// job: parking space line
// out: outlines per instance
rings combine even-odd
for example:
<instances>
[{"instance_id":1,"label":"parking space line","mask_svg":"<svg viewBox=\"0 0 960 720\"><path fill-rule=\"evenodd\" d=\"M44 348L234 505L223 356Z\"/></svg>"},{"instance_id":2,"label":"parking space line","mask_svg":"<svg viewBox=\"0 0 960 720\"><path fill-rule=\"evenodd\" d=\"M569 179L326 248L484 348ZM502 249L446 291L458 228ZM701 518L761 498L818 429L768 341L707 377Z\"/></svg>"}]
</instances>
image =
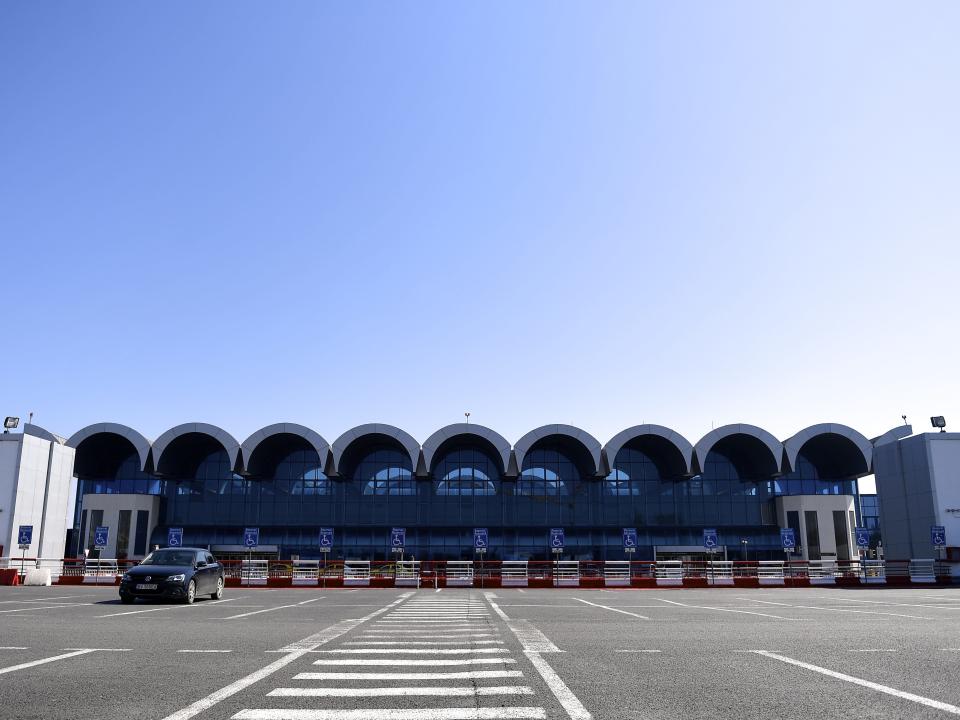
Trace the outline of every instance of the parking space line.
<instances>
[{"instance_id":1,"label":"parking space line","mask_svg":"<svg viewBox=\"0 0 960 720\"><path fill-rule=\"evenodd\" d=\"M303 672L294 676L293 680L437 680L460 679L488 679L522 677L522 672L518 670L473 670L469 671L441 672L378 672L374 673L364 672Z\"/></svg>"},{"instance_id":2,"label":"parking space line","mask_svg":"<svg viewBox=\"0 0 960 720\"><path fill-rule=\"evenodd\" d=\"M848 602L882 605L883 606L899 606L923 608L936 609L960 609L960 605L956 606L946 606L926 604L905 603L867 600L839 597L831 598L833 599ZM828 596L816 596L820 599L828 599Z\"/></svg>"},{"instance_id":3,"label":"parking space line","mask_svg":"<svg viewBox=\"0 0 960 720\"><path fill-rule=\"evenodd\" d=\"M579 598L574 597L573 599L579 602L596 607L619 613L645 620L650 620L649 617L623 610L596 603Z\"/></svg>"},{"instance_id":4,"label":"parking space line","mask_svg":"<svg viewBox=\"0 0 960 720\"><path fill-rule=\"evenodd\" d=\"M323 596L320 597L293 604L277 606L273 607L221 618L211 618L218 620L230 620L243 618L259 614L273 611L281 609L291 608L301 606L323 598Z\"/></svg>"},{"instance_id":5,"label":"parking space line","mask_svg":"<svg viewBox=\"0 0 960 720\"><path fill-rule=\"evenodd\" d=\"M752 601L755 602L770 605L802 609L810 609L826 611L865 614L882 615L915 619L932 620L933 618L897 613L890 613L878 611L856 610L845 608L833 608L817 606L811 606L781 603L772 601L766 601L757 599Z\"/></svg>"},{"instance_id":6,"label":"parking space line","mask_svg":"<svg viewBox=\"0 0 960 720\"><path fill-rule=\"evenodd\" d=\"M434 658L414 659L379 658L351 658L321 659L313 661L312 665L323 666L331 665L336 666L384 666L388 667L421 666L455 666L497 664L515 664L516 660L512 658L492 657L475 658L439 659Z\"/></svg>"},{"instance_id":7,"label":"parking space line","mask_svg":"<svg viewBox=\"0 0 960 720\"><path fill-rule=\"evenodd\" d=\"M546 718L545 709L537 707L470 707L464 708L403 709L323 710L294 709L272 710L245 710L233 716L233 720L539 720Z\"/></svg>"},{"instance_id":8,"label":"parking space line","mask_svg":"<svg viewBox=\"0 0 960 720\"><path fill-rule=\"evenodd\" d=\"M718 611L761 616L784 620L793 621L798 620L795 618L790 618L764 613L728 608L723 608L712 606L703 606L686 604L661 598L653 598L662 602L683 607L698 609L705 609Z\"/></svg>"},{"instance_id":9,"label":"parking space line","mask_svg":"<svg viewBox=\"0 0 960 720\"><path fill-rule=\"evenodd\" d=\"M95 618L107 618L163 611L179 609L192 608L211 607L220 604L233 601L234 598L222 600L213 600L198 604L187 604L164 606L165 607L120 612L97 616Z\"/></svg>"},{"instance_id":10,"label":"parking space line","mask_svg":"<svg viewBox=\"0 0 960 720\"><path fill-rule=\"evenodd\" d=\"M190 705L167 716L162 720L187 720L212 707L227 698L231 697L257 682L273 674L279 670L302 657L310 651L337 638L365 622L386 612L408 599L412 593L405 593L389 604L361 618L343 621L285 647L287 654L262 668L196 701Z\"/></svg>"},{"instance_id":11,"label":"parking space line","mask_svg":"<svg viewBox=\"0 0 960 720\"><path fill-rule=\"evenodd\" d=\"M0 668L0 674L5 674L49 663L81 655L89 654L96 651L93 649L81 649L42 659L3 668Z\"/></svg>"},{"instance_id":12,"label":"parking space line","mask_svg":"<svg viewBox=\"0 0 960 720\"><path fill-rule=\"evenodd\" d=\"M960 707L896 689L891 687L852 676L764 650L756 650L756 654L773 659L854 684L896 697L940 710L955 715L960 715Z\"/></svg>"},{"instance_id":13,"label":"parking space line","mask_svg":"<svg viewBox=\"0 0 960 720\"><path fill-rule=\"evenodd\" d=\"M429 647L423 648L394 648L340 648L332 650L324 650L316 652L327 654L360 654L364 655L375 654L429 654L433 655L442 654L465 654L488 653L505 653L510 652L505 648L465 648L443 649ZM397 645L394 641L391 645Z\"/></svg>"},{"instance_id":14,"label":"parking space line","mask_svg":"<svg viewBox=\"0 0 960 720\"><path fill-rule=\"evenodd\" d=\"M29 612L38 610L53 609L58 609L63 607L62 603L57 605L41 606L32 606L23 608L4 610L0 610L0 613L10 613ZM76 605L91 605L91 603L76 603Z\"/></svg>"},{"instance_id":15,"label":"parking space line","mask_svg":"<svg viewBox=\"0 0 960 720\"><path fill-rule=\"evenodd\" d=\"M179 653L207 653L222 654L234 652L229 649L182 649L177 651Z\"/></svg>"},{"instance_id":16,"label":"parking space line","mask_svg":"<svg viewBox=\"0 0 960 720\"><path fill-rule=\"evenodd\" d=\"M278 688L268 693L267 697L378 697L401 696L463 696L524 695L534 695L533 689L527 686L475 686L470 685L453 687L435 686L408 686L365 688L333 688L329 687L313 688Z\"/></svg>"}]
</instances>

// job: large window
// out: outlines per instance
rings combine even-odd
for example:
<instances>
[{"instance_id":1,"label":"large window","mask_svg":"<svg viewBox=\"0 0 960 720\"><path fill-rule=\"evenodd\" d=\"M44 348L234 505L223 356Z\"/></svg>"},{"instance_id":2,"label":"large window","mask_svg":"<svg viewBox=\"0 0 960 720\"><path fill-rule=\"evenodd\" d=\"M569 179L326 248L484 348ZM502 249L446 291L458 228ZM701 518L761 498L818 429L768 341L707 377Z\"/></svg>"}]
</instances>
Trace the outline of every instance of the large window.
<instances>
[{"instance_id":1,"label":"large window","mask_svg":"<svg viewBox=\"0 0 960 720\"><path fill-rule=\"evenodd\" d=\"M362 495L389 496L405 496L416 495L417 489L410 460L404 452L391 448L379 448L366 454L358 465L354 473L354 481L360 484Z\"/></svg>"},{"instance_id":2,"label":"large window","mask_svg":"<svg viewBox=\"0 0 960 720\"><path fill-rule=\"evenodd\" d=\"M498 468L492 459L480 450L471 448L462 448L449 451L435 467L434 475L437 479L435 491L438 496L469 496L496 495L499 478Z\"/></svg>"},{"instance_id":3,"label":"large window","mask_svg":"<svg viewBox=\"0 0 960 720\"><path fill-rule=\"evenodd\" d=\"M567 454L558 449L535 449L527 454L524 458L521 475L516 484L515 494L537 497L568 496L580 478L579 470Z\"/></svg>"}]
</instances>

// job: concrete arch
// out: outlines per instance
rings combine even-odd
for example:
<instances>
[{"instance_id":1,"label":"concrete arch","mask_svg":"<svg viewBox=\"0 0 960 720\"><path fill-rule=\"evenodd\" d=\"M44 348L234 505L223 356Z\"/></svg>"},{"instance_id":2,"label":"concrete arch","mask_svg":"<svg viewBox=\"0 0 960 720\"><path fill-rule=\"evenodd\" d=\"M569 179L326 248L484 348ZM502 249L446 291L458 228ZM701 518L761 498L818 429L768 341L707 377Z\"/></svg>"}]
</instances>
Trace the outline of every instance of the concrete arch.
<instances>
[{"instance_id":1,"label":"concrete arch","mask_svg":"<svg viewBox=\"0 0 960 720\"><path fill-rule=\"evenodd\" d=\"M415 474L418 468L420 453L420 445L412 436L395 426L377 423L370 423L355 427L347 431L335 440L331 447L332 461L333 467L338 474L342 474L341 462L346 451L352 444L365 437L383 436L396 442L402 446L409 457Z\"/></svg>"},{"instance_id":2,"label":"concrete arch","mask_svg":"<svg viewBox=\"0 0 960 720\"><path fill-rule=\"evenodd\" d=\"M788 466L785 471L796 470L799 453L806 447L805 454L811 462L829 478L835 479L861 477L872 473L873 446L865 436L848 426L836 423L820 423L803 429L784 442L785 455Z\"/></svg>"},{"instance_id":3,"label":"concrete arch","mask_svg":"<svg viewBox=\"0 0 960 720\"><path fill-rule=\"evenodd\" d=\"M66 445L77 450L84 441L94 436L102 434L110 434L119 436L130 442L136 450L140 463L140 468L143 472L148 470L151 447L151 443L139 432L123 424L104 422L89 425L76 432L66 441Z\"/></svg>"},{"instance_id":4,"label":"concrete arch","mask_svg":"<svg viewBox=\"0 0 960 720\"><path fill-rule=\"evenodd\" d=\"M455 438L478 438L482 444L492 447L502 463L501 474L506 474L509 467L511 448L510 443L500 434L485 426L465 423L455 423L444 427L433 433L423 444L423 451L424 465L427 472L432 472L433 459L443 444Z\"/></svg>"},{"instance_id":5,"label":"concrete arch","mask_svg":"<svg viewBox=\"0 0 960 720\"><path fill-rule=\"evenodd\" d=\"M630 442L643 438L650 438L654 447L660 445L660 461L653 459L663 477L682 477L691 475L694 447L686 438L670 428L654 424L642 424L625 429L610 439L603 449L603 453L606 459L606 469L608 473L613 469L618 452ZM664 453L662 449L672 447L676 452L676 456L672 458L664 457L669 453Z\"/></svg>"},{"instance_id":6,"label":"concrete arch","mask_svg":"<svg viewBox=\"0 0 960 720\"><path fill-rule=\"evenodd\" d=\"M300 438L317 452L322 467L326 466L329 444L319 433L303 425L292 423L276 423L264 427L251 434L241 445L241 463L248 474L256 475L260 474L260 467L259 456L255 457L257 449L261 448L261 453L268 444L279 436L295 436Z\"/></svg>"},{"instance_id":7,"label":"concrete arch","mask_svg":"<svg viewBox=\"0 0 960 720\"><path fill-rule=\"evenodd\" d=\"M170 445L180 437L192 434L206 435L220 444L227 453L231 468L235 471L242 470L238 462L240 451L240 444L231 434L219 427L208 423L184 423L166 431L154 441L152 449L155 468L158 474L163 474L164 453Z\"/></svg>"},{"instance_id":8,"label":"concrete arch","mask_svg":"<svg viewBox=\"0 0 960 720\"><path fill-rule=\"evenodd\" d=\"M743 479L760 479L782 474L784 450L782 443L769 432L759 427L747 424L730 424L715 429L706 434L694 447L694 462L693 469L695 473L703 472L708 453L715 448L739 455L738 459L730 458ZM756 453L758 448L762 448L762 452Z\"/></svg>"},{"instance_id":9,"label":"concrete arch","mask_svg":"<svg viewBox=\"0 0 960 720\"><path fill-rule=\"evenodd\" d=\"M585 431L574 426L562 424L543 425L529 432L519 439L514 446L515 463L518 471L522 471L524 458L534 445L544 439L555 436L566 438L581 445L591 459L593 466L591 470L593 475L602 474L601 444L591 435Z\"/></svg>"}]
</instances>

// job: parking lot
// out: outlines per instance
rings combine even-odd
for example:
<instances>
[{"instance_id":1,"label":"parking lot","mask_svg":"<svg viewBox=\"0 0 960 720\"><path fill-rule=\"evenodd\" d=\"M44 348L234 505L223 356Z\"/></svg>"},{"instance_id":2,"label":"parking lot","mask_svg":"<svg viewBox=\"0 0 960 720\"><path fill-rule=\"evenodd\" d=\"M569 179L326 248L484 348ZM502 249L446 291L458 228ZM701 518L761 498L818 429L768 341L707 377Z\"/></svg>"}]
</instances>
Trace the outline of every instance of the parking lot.
<instances>
[{"instance_id":1,"label":"parking lot","mask_svg":"<svg viewBox=\"0 0 960 720\"><path fill-rule=\"evenodd\" d=\"M951 588L853 589L660 589L656 590L510 589L230 589L222 601L200 600L195 605L151 604L121 605L113 587L0 587L0 716L7 718L75 718L238 719L437 720L467 718L744 718L937 717L960 714L960 590Z\"/></svg>"}]
</instances>

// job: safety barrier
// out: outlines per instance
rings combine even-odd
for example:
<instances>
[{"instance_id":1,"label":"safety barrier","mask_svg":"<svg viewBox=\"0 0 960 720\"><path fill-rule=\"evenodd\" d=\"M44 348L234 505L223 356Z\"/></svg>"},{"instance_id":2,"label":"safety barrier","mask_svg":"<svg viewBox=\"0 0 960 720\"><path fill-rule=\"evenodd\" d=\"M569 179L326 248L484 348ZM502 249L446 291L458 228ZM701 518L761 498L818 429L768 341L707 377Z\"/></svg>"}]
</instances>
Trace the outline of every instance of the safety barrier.
<instances>
[{"instance_id":1,"label":"safety barrier","mask_svg":"<svg viewBox=\"0 0 960 720\"><path fill-rule=\"evenodd\" d=\"M501 587L527 587L529 583L528 570L528 561L503 561L501 565Z\"/></svg>"},{"instance_id":2,"label":"safety barrier","mask_svg":"<svg viewBox=\"0 0 960 720\"><path fill-rule=\"evenodd\" d=\"M241 560L240 567L240 580L242 585L249 586L267 586L270 573L270 561L261 559L252 559L248 560Z\"/></svg>"},{"instance_id":3,"label":"safety barrier","mask_svg":"<svg viewBox=\"0 0 960 720\"><path fill-rule=\"evenodd\" d=\"M472 587L474 584L474 566L472 561L447 561L445 566L446 582L446 587Z\"/></svg>"},{"instance_id":4,"label":"safety barrier","mask_svg":"<svg viewBox=\"0 0 960 720\"><path fill-rule=\"evenodd\" d=\"M420 561L396 561L394 580L396 587L419 587L421 575L420 572Z\"/></svg>"},{"instance_id":5,"label":"safety barrier","mask_svg":"<svg viewBox=\"0 0 960 720\"><path fill-rule=\"evenodd\" d=\"M758 581L761 586L782 586L785 584L784 567L784 561L759 561L757 564L757 577Z\"/></svg>"},{"instance_id":6,"label":"safety barrier","mask_svg":"<svg viewBox=\"0 0 960 720\"><path fill-rule=\"evenodd\" d=\"M883 560L863 560L861 561L851 561L849 566L851 569L859 565L861 569L861 576L863 584L887 584L886 564Z\"/></svg>"},{"instance_id":7,"label":"safety barrier","mask_svg":"<svg viewBox=\"0 0 960 720\"><path fill-rule=\"evenodd\" d=\"M706 575L708 585L717 586L733 586L734 582L733 561L711 561L707 564Z\"/></svg>"},{"instance_id":8,"label":"safety barrier","mask_svg":"<svg viewBox=\"0 0 960 720\"><path fill-rule=\"evenodd\" d=\"M832 585L836 584L836 578L838 574L838 563L834 560L812 560L808 562L807 571L807 576L811 585Z\"/></svg>"},{"instance_id":9,"label":"safety barrier","mask_svg":"<svg viewBox=\"0 0 960 720\"><path fill-rule=\"evenodd\" d=\"M291 579L294 586L310 586L314 587L319 584L320 560L297 560L293 562Z\"/></svg>"},{"instance_id":10,"label":"safety barrier","mask_svg":"<svg viewBox=\"0 0 960 720\"><path fill-rule=\"evenodd\" d=\"M911 559L909 565L909 575L911 583L936 583L936 562L932 559Z\"/></svg>"},{"instance_id":11,"label":"safety barrier","mask_svg":"<svg viewBox=\"0 0 960 720\"><path fill-rule=\"evenodd\" d=\"M631 569L629 561L606 561L604 564L604 585L607 587L629 587L631 583Z\"/></svg>"},{"instance_id":12,"label":"safety barrier","mask_svg":"<svg viewBox=\"0 0 960 720\"><path fill-rule=\"evenodd\" d=\"M556 561L553 570L553 587L579 587L580 583L580 563L577 561L564 561Z\"/></svg>"},{"instance_id":13,"label":"safety barrier","mask_svg":"<svg viewBox=\"0 0 960 720\"><path fill-rule=\"evenodd\" d=\"M350 560L345 560L342 567L343 577L343 584L350 587L369 586L371 579L371 566L370 561Z\"/></svg>"},{"instance_id":14,"label":"safety barrier","mask_svg":"<svg viewBox=\"0 0 960 720\"><path fill-rule=\"evenodd\" d=\"M656 586L683 586L684 573L683 562L679 560L675 561L665 561L657 562L655 566Z\"/></svg>"},{"instance_id":15,"label":"safety barrier","mask_svg":"<svg viewBox=\"0 0 960 720\"><path fill-rule=\"evenodd\" d=\"M119 567L117 559L92 558L86 558L84 566L83 584L113 584L116 580L119 574Z\"/></svg>"}]
</instances>

